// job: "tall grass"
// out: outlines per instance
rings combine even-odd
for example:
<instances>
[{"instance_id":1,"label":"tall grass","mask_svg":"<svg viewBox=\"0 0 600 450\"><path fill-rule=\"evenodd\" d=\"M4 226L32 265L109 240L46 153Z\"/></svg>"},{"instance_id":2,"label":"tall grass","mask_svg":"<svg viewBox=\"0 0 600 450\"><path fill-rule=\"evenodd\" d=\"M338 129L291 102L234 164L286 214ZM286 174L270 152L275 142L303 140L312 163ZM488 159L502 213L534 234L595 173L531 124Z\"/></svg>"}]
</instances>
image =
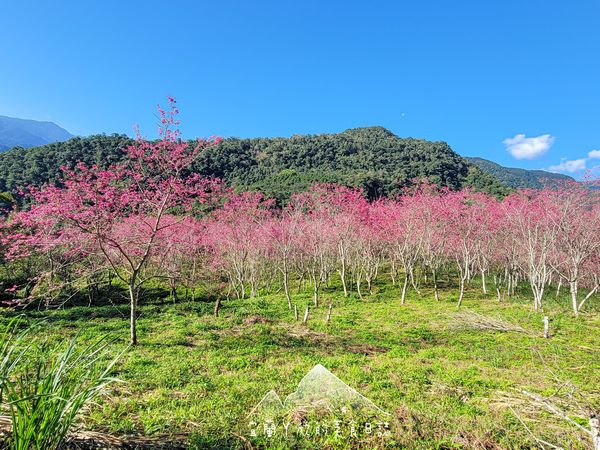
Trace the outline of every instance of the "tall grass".
<instances>
[{"instance_id":1,"label":"tall grass","mask_svg":"<svg viewBox=\"0 0 600 450\"><path fill-rule=\"evenodd\" d=\"M10 321L5 327L0 336L0 404L3 402L5 389L15 369L25 354L29 346L23 345L26 335L31 331L32 327L28 327L23 331L19 331L20 325L24 322L22 318L17 318Z\"/></svg>"},{"instance_id":2,"label":"tall grass","mask_svg":"<svg viewBox=\"0 0 600 450\"><path fill-rule=\"evenodd\" d=\"M2 346L2 380L3 406L10 416L12 424L12 430L7 439L8 448L12 450L55 450L65 438L83 407L87 406L104 391L107 385L118 380L111 377L110 373L119 356L111 360L109 356L111 343L103 338L89 345L79 346L75 337L66 345L54 345L45 341L41 343L26 343L28 332L16 333L14 325L4 336Z\"/></svg>"}]
</instances>

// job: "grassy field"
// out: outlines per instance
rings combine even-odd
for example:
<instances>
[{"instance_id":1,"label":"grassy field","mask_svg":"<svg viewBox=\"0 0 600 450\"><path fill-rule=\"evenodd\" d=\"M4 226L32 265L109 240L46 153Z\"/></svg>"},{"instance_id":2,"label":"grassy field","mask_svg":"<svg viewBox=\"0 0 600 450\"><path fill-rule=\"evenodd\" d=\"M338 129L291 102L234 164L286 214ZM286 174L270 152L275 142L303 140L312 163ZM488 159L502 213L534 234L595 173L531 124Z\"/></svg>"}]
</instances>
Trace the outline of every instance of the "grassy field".
<instances>
[{"instance_id":1,"label":"grassy field","mask_svg":"<svg viewBox=\"0 0 600 450\"><path fill-rule=\"evenodd\" d=\"M325 289L321 308L311 311L307 327L295 321L282 294L266 295L256 299L225 301L219 318L212 317L212 302L171 302L165 292L153 291L140 309L139 332L140 346L126 349L115 375L124 381L85 414L84 427L118 435L185 436L194 448L539 448L533 436L564 448L588 448L590 444L576 427L538 407L521 390L550 398L565 407L568 399L572 419L587 426L589 408L600 410L599 315L591 309L577 319L570 314L566 297L555 301L549 294L546 314L551 318L551 339L542 339L542 316L534 314L526 292L503 303L482 294L477 283L468 291L460 311L455 307L456 290L443 289L439 303L427 288L419 295L411 291L404 306L400 305L398 288L380 283L366 299L343 298L338 287ZM390 436L385 439L372 435L356 439L328 437L250 438L247 415L268 391L274 388L282 397L293 391L300 380L316 363L322 365L392 415ZM102 306L66 306L59 310L26 312L33 319L47 318L39 337L58 341L78 333L83 341L107 334L116 339L115 353L127 348L127 303L108 303ZM503 332L473 327L468 312L474 312L523 329ZM301 311L312 301L308 293L293 296ZM330 325L325 324L329 300L334 306Z\"/></svg>"}]
</instances>

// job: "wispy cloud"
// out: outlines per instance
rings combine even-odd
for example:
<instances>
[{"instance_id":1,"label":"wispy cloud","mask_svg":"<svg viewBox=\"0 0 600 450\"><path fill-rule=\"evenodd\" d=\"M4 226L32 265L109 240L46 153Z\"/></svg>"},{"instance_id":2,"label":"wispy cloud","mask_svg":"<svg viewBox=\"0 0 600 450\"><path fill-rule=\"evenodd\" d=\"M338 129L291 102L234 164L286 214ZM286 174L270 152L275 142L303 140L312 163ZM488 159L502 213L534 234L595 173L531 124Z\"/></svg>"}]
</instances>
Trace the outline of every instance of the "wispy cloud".
<instances>
[{"instance_id":1,"label":"wispy cloud","mask_svg":"<svg viewBox=\"0 0 600 450\"><path fill-rule=\"evenodd\" d=\"M587 168L586 166L587 158L582 158L578 159L572 160L563 159L560 164L551 166L546 169L551 172L566 173L573 173L585 171Z\"/></svg>"},{"instance_id":2,"label":"wispy cloud","mask_svg":"<svg viewBox=\"0 0 600 450\"><path fill-rule=\"evenodd\" d=\"M586 157L570 160L566 158L562 158L560 163L556 165L551 166L546 169L551 172L566 173L572 173L570 174L581 172L588 170L587 163L589 162L593 163L591 169L594 169L593 164L596 164L590 160L600 159L600 150L591 150Z\"/></svg>"},{"instance_id":3,"label":"wispy cloud","mask_svg":"<svg viewBox=\"0 0 600 450\"><path fill-rule=\"evenodd\" d=\"M508 138L503 141L507 148L507 151L515 158L520 160L523 159L532 160L538 158L547 152L549 148L553 145L555 138L548 134L535 137L527 137L523 134L517 134L512 138Z\"/></svg>"}]
</instances>

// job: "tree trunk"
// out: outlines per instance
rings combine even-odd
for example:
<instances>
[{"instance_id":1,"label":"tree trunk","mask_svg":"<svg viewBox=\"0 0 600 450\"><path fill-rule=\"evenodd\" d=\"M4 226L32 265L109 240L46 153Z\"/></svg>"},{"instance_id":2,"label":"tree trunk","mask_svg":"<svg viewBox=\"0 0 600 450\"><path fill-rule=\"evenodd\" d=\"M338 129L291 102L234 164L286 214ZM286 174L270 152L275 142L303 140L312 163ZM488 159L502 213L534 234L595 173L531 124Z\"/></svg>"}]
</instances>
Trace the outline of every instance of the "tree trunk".
<instances>
[{"instance_id":1,"label":"tree trunk","mask_svg":"<svg viewBox=\"0 0 600 450\"><path fill-rule=\"evenodd\" d=\"M408 283L408 274L409 273L405 272L404 280L402 290L401 300L401 304L404 305L405 303L406 294Z\"/></svg>"},{"instance_id":2,"label":"tree trunk","mask_svg":"<svg viewBox=\"0 0 600 450\"><path fill-rule=\"evenodd\" d=\"M572 305L575 316L578 316L579 312L577 299L578 289L578 285L577 281L571 281L570 284L570 290L572 302Z\"/></svg>"},{"instance_id":3,"label":"tree trunk","mask_svg":"<svg viewBox=\"0 0 600 450\"><path fill-rule=\"evenodd\" d=\"M283 280L285 295L288 303L288 307L291 311L292 307L291 296L289 290L287 267L284 267L283 274Z\"/></svg>"},{"instance_id":4,"label":"tree trunk","mask_svg":"<svg viewBox=\"0 0 600 450\"><path fill-rule=\"evenodd\" d=\"M460 308L461 306L464 295L465 283L465 277L463 276L461 276L460 283L460 289L457 307Z\"/></svg>"},{"instance_id":5,"label":"tree trunk","mask_svg":"<svg viewBox=\"0 0 600 450\"><path fill-rule=\"evenodd\" d=\"M138 291L135 286L135 278L129 283L130 307L130 345L137 345L137 331L136 327L137 323L137 311L138 295Z\"/></svg>"},{"instance_id":6,"label":"tree trunk","mask_svg":"<svg viewBox=\"0 0 600 450\"><path fill-rule=\"evenodd\" d=\"M421 292L416 281L416 278L414 274L414 271L411 266L410 272L409 270L410 276L410 280L413 287L419 296L421 296Z\"/></svg>"},{"instance_id":7,"label":"tree trunk","mask_svg":"<svg viewBox=\"0 0 600 450\"><path fill-rule=\"evenodd\" d=\"M534 312L544 311L542 300L543 298L544 289L544 285L543 283L541 287L539 287L534 283L532 281L531 286L534 297Z\"/></svg>"},{"instance_id":8,"label":"tree trunk","mask_svg":"<svg viewBox=\"0 0 600 450\"><path fill-rule=\"evenodd\" d=\"M436 270L434 269L432 269L432 277L434 288L434 297L436 301L439 301L439 297L437 281Z\"/></svg>"},{"instance_id":9,"label":"tree trunk","mask_svg":"<svg viewBox=\"0 0 600 450\"><path fill-rule=\"evenodd\" d=\"M316 275L313 271L312 275L313 291L313 302L315 307L318 307L318 293L319 287Z\"/></svg>"},{"instance_id":10,"label":"tree trunk","mask_svg":"<svg viewBox=\"0 0 600 450\"><path fill-rule=\"evenodd\" d=\"M303 324L306 325L308 320L309 314L309 308L307 305L305 312L303 320Z\"/></svg>"},{"instance_id":11,"label":"tree trunk","mask_svg":"<svg viewBox=\"0 0 600 450\"><path fill-rule=\"evenodd\" d=\"M593 296L598 289L600 288L600 283L598 282L598 278L596 275L595 278L596 283L594 287L590 290L589 291L585 298L584 298L579 304L577 308L580 312L583 306L589 298Z\"/></svg>"},{"instance_id":12,"label":"tree trunk","mask_svg":"<svg viewBox=\"0 0 600 450\"><path fill-rule=\"evenodd\" d=\"M487 295L487 290L486 281L485 270L481 270L482 286L482 288L484 295Z\"/></svg>"},{"instance_id":13,"label":"tree trunk","mask_svg":"<svg viewBox=\"0 0 600 450\"><path fill-rule=\"evenodd\" d=\"M340 276L343 288L344 296L344 297L348 297L348 290L346 280L346 265L344 260L342 260L340 272Z\"/></svg>"},{"instance_id":14,"label":"tree trunk","mask_svg":"<svg viewBox=\"0 0 600 450\"><path fill-rule=\"evenodd\" d=\"M214 317L216 318L218 317L221 304L221 298L219 297L216 298L214 309Z\"/></svg>"},{"instance_id":15,"label":"tree trunk","mask_svg":"<svg viewBox=\"0 0 600 450\"><path fill-rule=\"evenodd\" d=\"M361 276L360 272L357 276L356 281L356 286L358 295L361 300L363 299L363 298L361 290Z\"/></svg>"}]
</instances>

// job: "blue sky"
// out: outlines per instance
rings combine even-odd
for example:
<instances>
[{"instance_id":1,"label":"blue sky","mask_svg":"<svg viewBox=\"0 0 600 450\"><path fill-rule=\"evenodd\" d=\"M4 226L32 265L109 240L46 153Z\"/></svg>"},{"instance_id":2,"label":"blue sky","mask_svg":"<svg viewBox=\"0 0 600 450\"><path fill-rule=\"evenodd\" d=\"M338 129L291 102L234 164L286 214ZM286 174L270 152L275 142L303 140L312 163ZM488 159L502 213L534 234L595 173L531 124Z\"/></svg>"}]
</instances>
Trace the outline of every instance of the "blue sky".
<instances>
[{"instance_id":1,"label":"blue sky","mask_svg":"<svg viewBox=\"0 0 600 450\"><path fill-rule=\"evenodd\" d=\"M600 116L600 2L596 1L330 1L97 1L3 1L0 17L0 115L55 121L73 133L83 135L102 132L130 132L137 123L148 136L155 136L154 107L168 95L176 96L182 111L183 131L186 136L286 136L309 133L338 132L351 127L381 125L400 135L447 141L459 154L485 157L505 165L532 168L549 168L565 171L600 164Z\"/></svg>"}]
</instances>

